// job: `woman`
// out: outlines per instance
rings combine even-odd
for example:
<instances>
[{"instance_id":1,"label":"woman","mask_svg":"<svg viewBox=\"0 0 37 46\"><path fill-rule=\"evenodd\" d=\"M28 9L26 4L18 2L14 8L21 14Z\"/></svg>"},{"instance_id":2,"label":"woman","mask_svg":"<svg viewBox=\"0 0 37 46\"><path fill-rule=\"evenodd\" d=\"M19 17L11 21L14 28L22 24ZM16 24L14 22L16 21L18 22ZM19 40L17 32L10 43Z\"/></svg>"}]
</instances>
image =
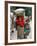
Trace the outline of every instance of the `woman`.
<instances>
[{"instance_id":1,"label":"woman","mask_svg":"<svg viewBox=\"0 0 37 46\"><path fill-rule=\"evenodd\" d=\"M16 21L17 29L17 38L19 39L23 39L24 37L24 15L25 9L21 8L19 8L15 10L16 17Z\"/></svg>"},{"instance_id":2,"label":"woman","mask_svg":"<svg viewBox=\"0 0 37 46\"><path fill-rule=\"evenodd\" d=\"M16 19L17 31L17 37L21 39L24 38L24 16L18 16Z\"/></svg>"}]
</instances>

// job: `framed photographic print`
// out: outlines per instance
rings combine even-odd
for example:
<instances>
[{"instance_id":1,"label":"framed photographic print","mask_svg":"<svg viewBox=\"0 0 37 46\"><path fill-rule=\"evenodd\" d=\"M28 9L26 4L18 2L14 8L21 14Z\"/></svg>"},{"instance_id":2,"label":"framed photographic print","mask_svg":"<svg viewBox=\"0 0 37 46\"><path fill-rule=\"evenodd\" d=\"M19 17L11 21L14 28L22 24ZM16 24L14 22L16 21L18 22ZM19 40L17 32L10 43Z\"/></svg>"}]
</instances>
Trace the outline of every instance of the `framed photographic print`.
<instances>
[{"instance_id":1,"label":"framed photographic print","mask_svg":"<svg viewBox=\"0 0 37 46\"><path fill-rule=\"evenodd\" d=\"M9 1L5 1L5 45L9 45L18 44L24 44L35 43L36 41L36 3L23 2L15 2Z\"/></svg>"}]
</instances>

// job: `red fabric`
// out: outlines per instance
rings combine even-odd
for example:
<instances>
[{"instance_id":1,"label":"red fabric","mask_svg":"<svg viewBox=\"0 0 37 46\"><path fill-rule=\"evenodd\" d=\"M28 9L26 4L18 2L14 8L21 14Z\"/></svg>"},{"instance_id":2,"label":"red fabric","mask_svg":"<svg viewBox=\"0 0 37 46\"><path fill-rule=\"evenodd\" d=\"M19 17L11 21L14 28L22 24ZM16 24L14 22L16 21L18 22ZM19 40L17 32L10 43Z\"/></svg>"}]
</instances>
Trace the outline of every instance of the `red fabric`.
<instances>
[{"instance_id":1,"label":"red fabric","mask_svg":"<svg viewBox=\"0 0 37 46\"><path fill-rule=\"evenodd\" d=\"M17 17L16 20L16 24L20 26L24 27L24 16L20 16L22 17ZM21 18L21 21L18 19Z\"/></svg>"}]
</instances>

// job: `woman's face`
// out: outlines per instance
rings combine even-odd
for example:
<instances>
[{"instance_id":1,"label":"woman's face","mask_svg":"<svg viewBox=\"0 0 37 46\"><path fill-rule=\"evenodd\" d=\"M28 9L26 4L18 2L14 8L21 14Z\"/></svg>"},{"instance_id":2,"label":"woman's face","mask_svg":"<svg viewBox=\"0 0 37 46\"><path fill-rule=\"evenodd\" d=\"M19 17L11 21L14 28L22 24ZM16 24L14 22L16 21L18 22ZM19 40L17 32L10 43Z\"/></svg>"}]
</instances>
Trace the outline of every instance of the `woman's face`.
<instances>
[{"instance_id":1,"label":"woman's face","mask_svg":"<svg viewBox=\"0 0 37 46\"><path fill-rule=\"evenodd\" d=\"M19 17L20 22L21 21L21 17Z\"/></svg>"}]
</instances>

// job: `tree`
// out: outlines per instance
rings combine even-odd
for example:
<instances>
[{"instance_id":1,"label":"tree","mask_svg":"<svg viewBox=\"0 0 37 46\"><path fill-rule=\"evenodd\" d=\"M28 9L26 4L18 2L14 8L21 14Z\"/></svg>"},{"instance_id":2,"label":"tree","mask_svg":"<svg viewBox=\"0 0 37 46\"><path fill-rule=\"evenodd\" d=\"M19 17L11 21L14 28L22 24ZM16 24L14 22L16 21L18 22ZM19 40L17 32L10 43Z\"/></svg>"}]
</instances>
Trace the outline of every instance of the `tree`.
<instances>
[{"instance_id":1,"label":"tree","mask_svg":"<svg viewBox=\"0 0 37 46\"><path fill-rule=\"evenodd\" d=\"M30 7L26 7L25 13L26 17L27 15L28 17L32 15L32 8Z\"/></svg>"}]
</instances>

